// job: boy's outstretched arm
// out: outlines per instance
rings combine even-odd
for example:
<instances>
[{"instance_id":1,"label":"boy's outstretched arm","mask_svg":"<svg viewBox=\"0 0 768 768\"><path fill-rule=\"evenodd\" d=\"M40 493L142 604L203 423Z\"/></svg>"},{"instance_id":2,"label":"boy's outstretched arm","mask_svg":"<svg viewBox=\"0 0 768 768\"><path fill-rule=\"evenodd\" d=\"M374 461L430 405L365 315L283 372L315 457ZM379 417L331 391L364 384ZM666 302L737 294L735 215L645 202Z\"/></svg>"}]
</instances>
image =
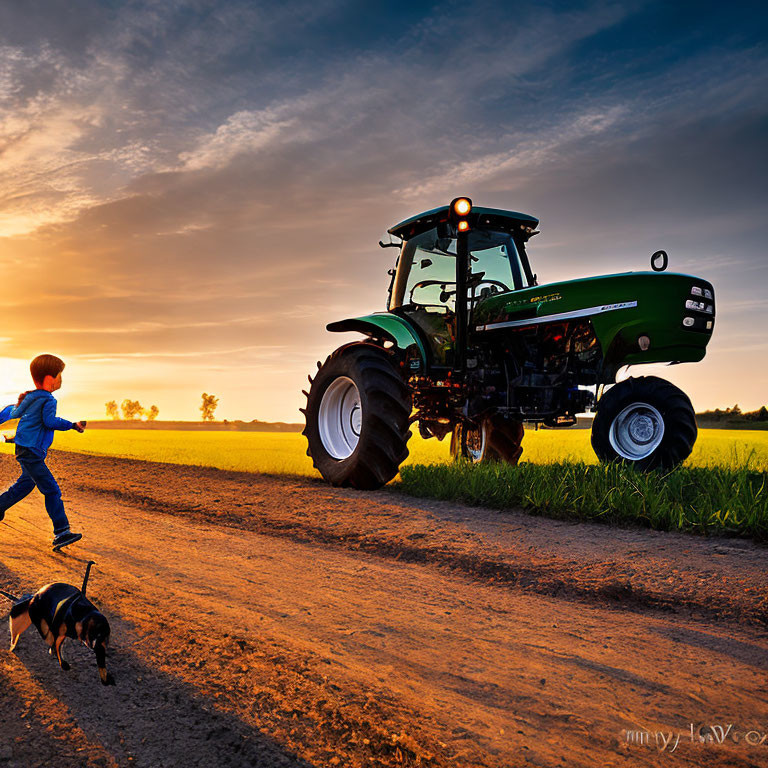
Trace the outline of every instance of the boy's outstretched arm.
<instances>
[{"instance_id":1,"label":"boy's outstretched arm","mask_svg":"<svg viewBox=\"0 0 768 768\"><path fill-rule=\"evenodd\" d=\"M45 427L49 429L62 430L69 430L75 428L74 423L68 420L56 416L56 410L57 404L54 398L50 398L43 404L42 413L42 420Z\"/></svg>"}]
</instances>

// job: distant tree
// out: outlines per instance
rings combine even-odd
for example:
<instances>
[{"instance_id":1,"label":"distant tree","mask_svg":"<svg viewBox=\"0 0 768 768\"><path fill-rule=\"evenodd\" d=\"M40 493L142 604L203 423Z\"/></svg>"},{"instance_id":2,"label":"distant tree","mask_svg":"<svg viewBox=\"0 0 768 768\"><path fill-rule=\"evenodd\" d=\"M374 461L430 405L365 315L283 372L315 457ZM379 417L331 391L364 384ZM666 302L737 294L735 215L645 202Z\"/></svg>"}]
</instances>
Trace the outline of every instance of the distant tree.
<instances>
[{"instance_id":1,"label":"distant tree","mask_svg":"<svg viewBox=\"0 0 768 768\"><path fill-rule=\"evenodd\" d=\"M152 405L149 410L144 410L143 414L148 421L154 421L159 414L159 409L156 405Z\"/></svg>"},{"instance_id":2,"label":"distant tree","mask_svg":"<svg viewBox=\"0 0 768 768\"><path fill-rule=\"evenodd\" d=\"M106 413L108 417L114 420L119 420L120 416L118 408L116 401L112 400L105 404L106 409Z\"/></svg>"},{"instance_id":3,"label":"distant tree","mask_svg":"<svg viewBox=\"0 0 768 768\"><path fill-rule=\"evenodd\" d=\"M743 412L737 404L724 410L718 408L697 414L697 418L701 419L705 423L713 423L736 427L742 424L759 422L761 424L768 422L768 408L764 405L759 410Z\"/></svg>"},{"instance_id":4,"label":"distant tree","mask_svg":"<svg viewBox=\"0 0 768 768\"><path fill-rule=\"evenodd\" d=\"M202 404L200 408L203 421L214 421L214 413L218 404L218 399L216 396L205 393L202 393Z\"/></svg>"},{"instance_id":5,"label":"distant tree","mask_svg":"<svg viewBox=\"0 0 768 768\"><path fill-rule=\"evenodd\" d=\"M121 404L121 409L124 419L131 420L139 418L143 412L143 408L138 400L125 399Z\"/></svg>"}]
</instances>

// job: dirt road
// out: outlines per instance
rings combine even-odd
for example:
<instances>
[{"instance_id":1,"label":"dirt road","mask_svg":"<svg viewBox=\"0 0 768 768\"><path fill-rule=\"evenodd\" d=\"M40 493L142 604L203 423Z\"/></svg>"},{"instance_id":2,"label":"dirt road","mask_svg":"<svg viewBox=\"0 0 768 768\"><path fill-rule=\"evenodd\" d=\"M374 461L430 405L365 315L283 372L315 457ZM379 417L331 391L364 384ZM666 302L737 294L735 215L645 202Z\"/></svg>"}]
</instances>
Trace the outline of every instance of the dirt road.
<instances>
[{"instance_id":1,"label":"dirt road","mask_svg":"<svg viewBox=\"0 0 768 768\"><path fill-rule=\"evenodd\" d=\"M99 686L94 657L85 647L64 644L73 671L61 672L33 629L24 635L15 654L0 650L0 765L113 766L485 766L768 766L768 708L768 634L767 549L747 542L571 523L412 499L387 491L366 494L332 489L316 482L54 452L50 463L62 485L72 520L87 536L68 556L49 553L50 525L37 493L10 511L0 529L0 587L21 592L58 580L79 584L87 558L97 561L89 592L111 621L113 637L108 665L117 679L117 688ZM689 723L731 726L741 741L693 742ZM6 484L17 470L11 456L1 456L0 480ZM650 743L627 743L626 730L649 732ZM658 753L671 732L666 756Z\"/></svg>"}]
</instances>

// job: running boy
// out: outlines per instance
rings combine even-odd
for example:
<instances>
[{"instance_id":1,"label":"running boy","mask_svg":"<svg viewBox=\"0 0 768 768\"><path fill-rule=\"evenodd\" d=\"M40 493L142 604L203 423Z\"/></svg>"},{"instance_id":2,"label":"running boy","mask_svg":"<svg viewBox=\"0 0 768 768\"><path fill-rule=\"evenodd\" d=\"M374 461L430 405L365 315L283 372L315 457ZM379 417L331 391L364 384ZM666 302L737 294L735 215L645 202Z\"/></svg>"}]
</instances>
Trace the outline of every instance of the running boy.
<instances>
[{"instance_id":1,"label":"running boy","mask_svg":"<svg viewBox=\"0 0 768 768\"><path fill-rule=\"evenodd\" d=\"M25 497L37 486L45 498L45 506L54 528L53 550L56 551L81 539L83 534L72 532L64 509L59 486L45 463L47 452L52 442L54 430L66 430L73 429L83 433L86 422L72 422L56 416L57 403L52 393L61 387L64 362L56 356L45 354L37 357L30 363L30 370L36 389L20 394L17 405L8 412L5 408L1 413L9 419L19 419L15 440L15 452L22 471L17 481L4 493L0 495L0 520L4 519L5 511Z\"/></svg>"}]
</instances>

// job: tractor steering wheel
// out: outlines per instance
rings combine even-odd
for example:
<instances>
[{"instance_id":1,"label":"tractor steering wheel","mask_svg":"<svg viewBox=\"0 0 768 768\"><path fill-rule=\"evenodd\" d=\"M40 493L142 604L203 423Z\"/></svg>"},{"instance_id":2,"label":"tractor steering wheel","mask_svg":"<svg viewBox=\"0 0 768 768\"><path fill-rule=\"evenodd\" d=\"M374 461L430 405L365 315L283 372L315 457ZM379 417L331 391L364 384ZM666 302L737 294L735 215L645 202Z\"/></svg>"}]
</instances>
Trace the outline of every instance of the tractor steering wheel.
<instances>
[{"instance_id":1,"label":"tractor steering wheel","mask_svg":"<svg viewBox=\"0 0 768 768\"><path fill-rule=\"evenodd\" d=\"M455 285L455 282L451 281L431 280L423 280L414 284L411 289L409 295L409 303L414 304L419 304L419 302L415 302L413 296L414 292L419 288L425 288L436 285L442 287L441 296L441 301L446 301L451 295L456 293L455 288L449 292L446 288L449 285ZM440 304L436 305L428 305L431 306L443 306ZM428 306L423 304L422 304L422 306Z\"/></svg>"},{"instance_id":2,"label":"tractor steering wheel","mask_svg":"<svg viewBox=\"0 0 768 768\"><path fill-rule=\"evenodd\" d=\"M470 279L472 291L472 299L473 303L493 295L509 291L508 286L497 280L486 278L481 274L474 276L474 282ZM484 287L481 290L481 286L490 286ZM481 277L481 279L476 278Z\"/></svg>"},{"instance_id":3,"label":"tractor steering wheel","mask_svg":"<svg viewBox=\"0 0 768 768\"><path fill-rule=\"evenodd\" d=\"M483 277L480 281L479 279L476 284L472 284L475 289L481 285L487 284L497 286L503 291L509 291L509 287L507 285L500 281Z\"/></svg>"}]
</instances>

